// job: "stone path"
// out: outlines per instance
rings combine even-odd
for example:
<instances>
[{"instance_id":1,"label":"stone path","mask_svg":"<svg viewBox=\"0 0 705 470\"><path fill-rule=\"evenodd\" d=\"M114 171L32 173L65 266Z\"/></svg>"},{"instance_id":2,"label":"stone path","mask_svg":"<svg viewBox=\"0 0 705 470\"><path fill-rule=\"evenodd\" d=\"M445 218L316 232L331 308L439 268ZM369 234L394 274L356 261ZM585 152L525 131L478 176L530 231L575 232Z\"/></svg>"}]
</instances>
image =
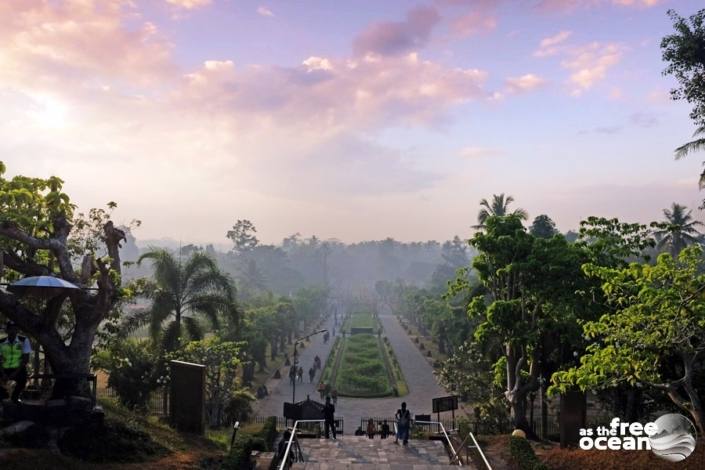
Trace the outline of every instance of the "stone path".
<instances>
[{"instance_id":1,"label":"stone path","mask_svg":"<svg viewBox=\"0 0 705 470\"><path fill-rule=\"evenodd\" d=\"M392 417L402 401L406 402L412 414L431 414L432 407L431 398L447 395L446 391L437 383L432 367L408 336L394 315L379 315L385 334L389 339L401 367L409 389L409 394L403 397L373 398L353 398L339 397L336 407L336 416L342 416L345 421L344 433L350 436L360 424L360 419L367 416ZM262 416L275 415L281 416L283 412L283 403L291 401L292 388L286 376L287 371L283 371L283 379L270 381L267 385L271 396L258 402L255 408L255 413ZM307 371L317 353L324 364L333 342L333 337L325 346L321 337L314 337L309 346L300 352L299 359L305 371L305 382L308 382ZM313 399L321 401L316 388L316 381L312 384L296 384L296 401L304 400L307 394ZM331 317L325 327L331 329L334 323Z\"/></svg>"},{"instance_id":2,"label":"stone path","mask_svg":"<svg viewBox=\"0 0 705 470\"><path fill-rule=\"evenodd\" d=\"M305 459L304 463L295 464L291 469L342 469L347 468L408 469L450 468L448 455L442 441L420 440L412 440L407 447L395 444L392 437L385 439L350 436L346 436L338 440L316 439L300 439L301 445Z\"/></svg>"}]
</instances>

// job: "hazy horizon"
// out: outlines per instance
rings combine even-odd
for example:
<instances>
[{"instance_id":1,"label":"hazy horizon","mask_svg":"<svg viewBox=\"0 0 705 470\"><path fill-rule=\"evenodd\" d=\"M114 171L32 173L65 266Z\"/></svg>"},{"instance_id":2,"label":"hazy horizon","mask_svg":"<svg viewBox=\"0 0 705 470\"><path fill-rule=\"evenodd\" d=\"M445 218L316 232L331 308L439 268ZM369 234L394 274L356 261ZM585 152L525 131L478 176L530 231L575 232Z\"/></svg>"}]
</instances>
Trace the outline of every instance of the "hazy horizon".
<instances>
[{"instance_id":1,"label":"hazy horizon","mask_svg":"<svg viewBox=\"0 0 705 470\"><path fill-rule=\"evenodd\" d=\"M144 222L135 234L139 240L161 238L227 245L225 233L237 219L253 220L262 243L277 243L296 232L349 243L391 237L400 241L448 240L455 235L469 239L481 199L500 193L511 194L530 215L549 214L562 232L577 229L580 219L595 215L645 223L662 218L661 210L676 202L686 205L702 220L697 179L701 169L698 155L675 162L672 151L693 133L688 104L672 102L667 94L674 80L664 76L659 41L673 30L666 9L691 16L703 3L695 0L444 0L335 3L311 0L303 3L217 0L102 1L92 0L17 0L0 4L0 118L0 151L11 175L60 176L66 181L65 190L83 210L113 201L119 204L114 218L121 224L137 218Z\"/></svg>"}]
</instances>

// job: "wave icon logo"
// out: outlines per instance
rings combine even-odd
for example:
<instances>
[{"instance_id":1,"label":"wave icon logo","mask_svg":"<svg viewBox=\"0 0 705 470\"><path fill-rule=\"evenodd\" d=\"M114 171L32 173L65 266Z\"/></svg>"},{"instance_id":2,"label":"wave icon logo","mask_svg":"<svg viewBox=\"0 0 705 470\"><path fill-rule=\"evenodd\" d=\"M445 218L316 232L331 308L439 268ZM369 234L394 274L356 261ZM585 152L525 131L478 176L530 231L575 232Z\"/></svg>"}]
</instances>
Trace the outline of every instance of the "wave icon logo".
<instances>
[{"instance_id":1,"label":"wave icon logo","mask_svg":"<svg viewBox=\"0 0 705 470\"><path fill-rule=\"evenodd\" d=\"M684 460L694 451L696 444L696 430L692 422L685 417L679 414L667 414L658 418L654 423L658 431L649 437L651 448L656 455L670 462L678 462Z\"/></svg>"}]
</instances>

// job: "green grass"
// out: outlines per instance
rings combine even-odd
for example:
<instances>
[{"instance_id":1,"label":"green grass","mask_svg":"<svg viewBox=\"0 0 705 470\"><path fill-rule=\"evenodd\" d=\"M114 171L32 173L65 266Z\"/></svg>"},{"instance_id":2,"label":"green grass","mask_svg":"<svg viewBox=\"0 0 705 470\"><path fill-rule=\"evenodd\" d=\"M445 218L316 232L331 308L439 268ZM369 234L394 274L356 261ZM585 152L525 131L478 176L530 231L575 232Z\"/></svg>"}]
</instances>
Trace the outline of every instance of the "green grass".
<instances>
[{"instance_id":1,"label":"green grass","mask_svg":"<svg viewBox=\"0 0 705 470\"><path fill-rule=\"evenodd\" d=\"M376 329L379 327L378 323L376 319L372 314L368 313L360 313L351 315L349 322L349 328L371 328Z\"/></svg>"},{"instance_id":2,"label":"green grass","mask_svg":"<svg viewBox=\"0 0 705 470\"><path fill-rule=\"evenodd\" d=\"M393 386L390 382L388 373L382 356L383 352L380 348L378 339L374 335L358 334L346 339L343 347L341 363L336 378L336 385L339 395L346 396L388 396L393 394Z\"/></svg>"}]
</instances>

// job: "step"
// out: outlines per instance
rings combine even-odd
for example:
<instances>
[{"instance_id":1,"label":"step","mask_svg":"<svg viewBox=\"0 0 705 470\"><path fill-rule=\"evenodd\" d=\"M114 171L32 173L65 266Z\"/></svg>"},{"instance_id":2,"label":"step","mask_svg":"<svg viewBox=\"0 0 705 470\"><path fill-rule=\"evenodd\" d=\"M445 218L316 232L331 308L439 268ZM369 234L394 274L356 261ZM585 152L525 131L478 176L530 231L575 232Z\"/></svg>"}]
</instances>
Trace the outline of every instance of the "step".
<instances>
[{"instance_id":1,"label":"step","mask_svg":"<svg viewBox=\"0 0 705 470\"><path fill-rule=\"evenodd\" d=\"M407 446L395 443L393 438L383 439L370 439L366 437L352 436L345 436L336 440L330 439L300 439L299 442L305 458L305 463L300 463L300 468L322 469L355 468L404 468L408 469L443 468L449 468L449 459L444 444L440 441L424 440L411 440ZM368 467L359 467L364 464Z\"/></svg>"},{"instance_id":2,"label":"step","mask_svg":"<svg viewBox=\"0 0 705 470\"><path fill-rule=\"evenodd\" d=\"M298 463L291 466L291 470L373 470L377 469L382 470L448 470L454 468L458 468L457 466L445 465L419 464L355 464L333 463Z\"/></svg>"}]
</instances>

